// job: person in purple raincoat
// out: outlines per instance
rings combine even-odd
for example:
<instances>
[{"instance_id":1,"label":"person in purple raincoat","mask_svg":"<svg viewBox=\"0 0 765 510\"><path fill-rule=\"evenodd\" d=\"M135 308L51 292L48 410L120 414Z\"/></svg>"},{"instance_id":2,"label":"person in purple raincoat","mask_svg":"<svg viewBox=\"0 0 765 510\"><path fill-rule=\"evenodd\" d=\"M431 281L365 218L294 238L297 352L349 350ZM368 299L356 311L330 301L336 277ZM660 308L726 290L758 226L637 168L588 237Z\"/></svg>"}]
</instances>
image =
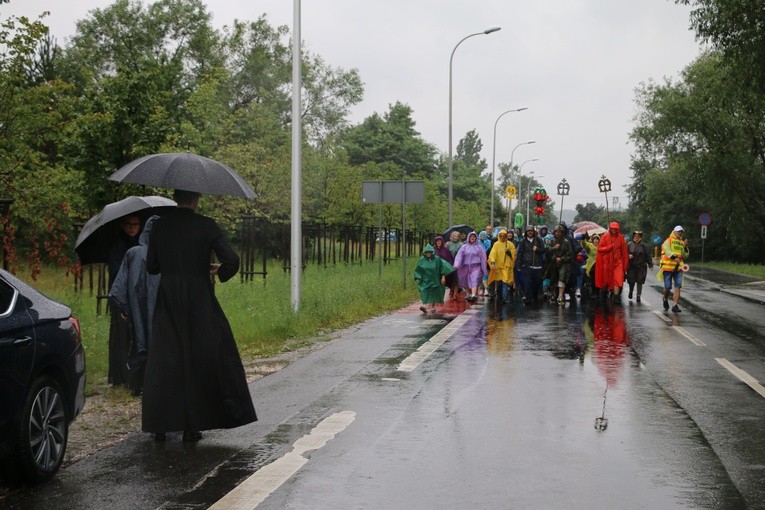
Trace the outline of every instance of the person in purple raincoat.
<instances>
[{"instance_id":1,"label":"person in purple raincoat","mask_svg":"<svg viewBox=\"0 0 765 510\"><path fill-rule=\"evenodd\" d=\"M478 299L477 292L484 274L488 274L487 267L487 258L486 253L482 246L477 242L478 238L476 232L471 232L468 236L467 241L458 252L453 265L458 274L458 280L460 287L468 289L467 301L474 302Z\"/></svg>"},{"instance_id":2,"label":"person in purple raincoat","mask_svg":"<svg viewBox=\"0 0 765 510\"><path fill-rule=\"evenodd\" d=\"M454 257L448 247L447 249L442 236L435 236L433 245L435 250L435 255L452 265L454 264ZM446 276L446 281L445 286L450 290L449 295L450 299L454 299L458 288L457 273L453 272Z\"/></svg>"}]
</instances>

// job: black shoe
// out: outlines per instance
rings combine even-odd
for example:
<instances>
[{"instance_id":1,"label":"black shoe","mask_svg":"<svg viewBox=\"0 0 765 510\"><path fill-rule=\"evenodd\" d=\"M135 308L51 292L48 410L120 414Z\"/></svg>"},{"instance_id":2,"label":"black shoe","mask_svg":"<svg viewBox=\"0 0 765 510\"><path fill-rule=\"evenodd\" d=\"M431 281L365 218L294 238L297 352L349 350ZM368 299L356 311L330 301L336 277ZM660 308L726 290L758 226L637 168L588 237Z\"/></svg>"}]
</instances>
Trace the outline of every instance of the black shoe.
<instances>
[{"instance_id":1,"label":"black shoe","mask_svg":"<svg viewBox=\"0 0 765 510\"><path fill-rule=\"evenodd\" d=\"M162 432L158 433L154 433L153 436L155 442L165 442L166 440L166 433Z\"/></svg>"},{"instance_id":2,"label":"black shoe","mask_svg":"<svg viewBox=\"0 0 765 510\"><path fill-rule=\"evenodd\" d=\"M633 292L631 289L628 294L628 299L632 299L633 297Z\"/></svg>"},{"instance_id":3,"label":"black shoe","mask_svg":"<svg viewBox=\"0 0 765 510\"><path fill-rule=\"evenodd\" d=\"M667 298L663 299L663 306L664 310L668 310L669 308L669 304Z\"/></svg>"},{"instance_id":4,"label":"black shoe","mask_svg":"<svg viewBox=\"0 0 765 510\"><path fill-rule=\"evenodd\" d=\"M639 294L636 298L636 300L639 304L641 301L641 297Z\"/></svg>"},{"instance_id":5,"label":"black shoe","mask_svg":"<svg viewBox=\"0 0 765 510\"><path fill-rule=\"evenodd\" d=\"M674 305L672 308L672 311L676 313L680 313L681 311L681 310L678 305Z\"/></svg>"},{"instance_id":6,"label":"black shoe","mask_svg":"<svg viewBox=\"0 0 765 510\"><path fill-rule=\"evenodd\" d=\"M202 437L202 436L201 432L189 430L185 430L183 434L183 441L186 442L195 442L199 441Z\"/></svg>"}]
</instances>

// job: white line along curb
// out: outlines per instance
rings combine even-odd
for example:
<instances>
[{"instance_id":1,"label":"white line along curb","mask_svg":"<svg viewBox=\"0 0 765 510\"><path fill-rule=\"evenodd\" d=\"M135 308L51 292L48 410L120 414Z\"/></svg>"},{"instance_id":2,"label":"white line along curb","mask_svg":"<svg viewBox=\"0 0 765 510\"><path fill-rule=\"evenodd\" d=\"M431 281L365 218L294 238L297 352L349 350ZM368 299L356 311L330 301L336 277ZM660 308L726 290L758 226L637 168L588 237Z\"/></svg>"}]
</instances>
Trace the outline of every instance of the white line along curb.
<instances>
[{"instance_id":1,"label":"white line along curb","mask_svg":"<svg viewBox=\"0 0 765 510\"><path fill-rule=\"evenodd\" d=\"M355 419L356 413L352 411L343 411L332 415L324 419L308 434L297 440L293 445L293 450L271 463L258 470L233 490L210 507L211 510L250 510L255 508L280 486L296 473L309 460L302 456L305 452L322 448L330 440L352 423Z\"/></svg>"}]
</instances>

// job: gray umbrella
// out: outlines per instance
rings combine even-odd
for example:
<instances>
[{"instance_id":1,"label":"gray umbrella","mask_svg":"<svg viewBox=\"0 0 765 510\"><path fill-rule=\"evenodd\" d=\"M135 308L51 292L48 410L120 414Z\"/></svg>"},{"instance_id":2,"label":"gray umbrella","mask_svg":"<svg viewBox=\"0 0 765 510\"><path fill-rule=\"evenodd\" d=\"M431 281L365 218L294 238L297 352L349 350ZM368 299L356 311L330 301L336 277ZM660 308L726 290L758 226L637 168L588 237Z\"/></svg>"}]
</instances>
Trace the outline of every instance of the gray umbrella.
<instances>
[{"instance_id":1,"label":"gray umbrella","mask_svg":"<svg viewBox=\"0 0 765 510\"><path fill-rule=\"evenodd\" d=\"M75 243L75 249L83 265L92 263L107 262L109 251L118 229L117 220L129 214L136 213L146 216L160 212L165 208L177 206L174 201L160 196L130 196L122 200L108 204L98 213L89 219L82 228Z\"/></svg>"},{"instance_id":2,"label":"gray umbrella","mask_svg":"<svg viewBox=\"0 0 765 510\"><path fill-rule=\"evenodd\" d=\"M108 179L117 182L141 184L190 191L206 194L221 195L227 195L251 199L255 198L255 193L239 174L229 167L217 161L188 152L164 153L149 155L135 160L125 165L111 175Z\"/></svg>"}]
</instances>

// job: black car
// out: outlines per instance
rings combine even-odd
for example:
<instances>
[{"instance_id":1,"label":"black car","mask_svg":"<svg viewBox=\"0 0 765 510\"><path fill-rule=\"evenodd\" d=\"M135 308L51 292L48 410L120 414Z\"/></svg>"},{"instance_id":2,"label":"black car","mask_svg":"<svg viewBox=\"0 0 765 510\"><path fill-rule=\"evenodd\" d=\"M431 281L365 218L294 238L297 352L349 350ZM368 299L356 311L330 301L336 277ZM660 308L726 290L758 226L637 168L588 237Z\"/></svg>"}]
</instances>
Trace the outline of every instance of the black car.
<instances>
[{"instance_id":1,"label":"black car","mask_svg":"<svg viewBox=\"0 0 765 510\"><path fill-rule=\"evenodd\" d=\"M4 475L18 477L33 483L50 479L60 467L66 450L69 425L84 407L85 369L85 356L82 344L79 324L69 307L47 297L6 271L0 269L0 461Z\"/></svg>"}]
</instances>

